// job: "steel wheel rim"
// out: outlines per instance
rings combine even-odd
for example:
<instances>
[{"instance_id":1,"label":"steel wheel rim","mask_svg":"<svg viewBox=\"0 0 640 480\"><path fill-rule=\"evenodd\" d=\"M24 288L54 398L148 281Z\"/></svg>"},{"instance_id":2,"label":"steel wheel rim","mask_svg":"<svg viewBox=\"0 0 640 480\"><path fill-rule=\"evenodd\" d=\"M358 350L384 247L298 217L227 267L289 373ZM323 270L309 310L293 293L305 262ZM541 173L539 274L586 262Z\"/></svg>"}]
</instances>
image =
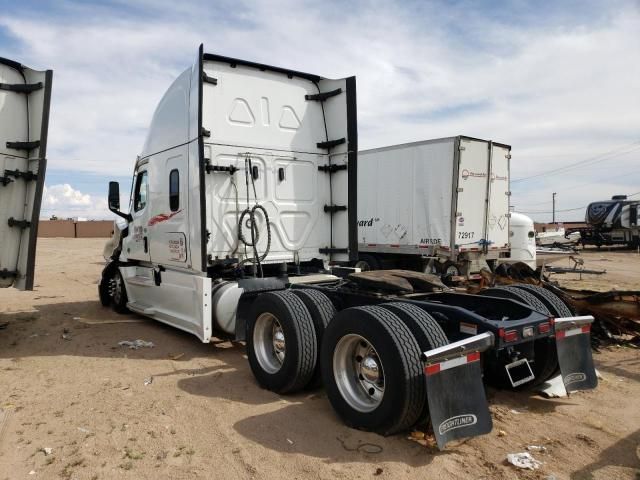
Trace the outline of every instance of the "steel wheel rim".
<instances>
[{"instance_id":1,"label":"steel wheel rim","mask_svg":"<svg viewBox=\"0 0 640 480\"><path fill-rule=\"evenodd\" d=\"M262 369L271 374L278 372L283 365L286 354L286 342L283 329L277 317L271 313L265 312L258 316L255 324L253 336L254 351L257 359Z\"/></svg>"},{"instance_id":2,"label":"steel wheel rim","mask_svg":"<svg viewBox=\"0 0 640 480\"><path fill-rule=\"evenodd\" d=\"M447 267L445 271L445 276L459 276L459 272L458 268L454 265L451 265Z\"/></svg>"},{"instance_id":3,"label":"steel wheel rim","mask_svg":"<svg viewBox=\"0 0 640 480\"><path fill-rule=\"evenodd\" d=\"M116 304L120 303L120 302L122 298L122 290L123 286L122 283L123 281L121 276L122 275L116 274L113 280L113 298Z\"/></svg>"},{"instance_id":4,"label":"steel wheel rim","mask_svg":"<svg viewBox=\"0 0 640 480\"><path fill-rule=\"evenodd\" d=\"M333 365L334 379L342 397L353 409L363 413L368 413L378 408L384 397L385 382L383 365L375 349L367 339L359 335L349 334L341 338L337 344L333 356Z\"/></svg>"}]
</instances>

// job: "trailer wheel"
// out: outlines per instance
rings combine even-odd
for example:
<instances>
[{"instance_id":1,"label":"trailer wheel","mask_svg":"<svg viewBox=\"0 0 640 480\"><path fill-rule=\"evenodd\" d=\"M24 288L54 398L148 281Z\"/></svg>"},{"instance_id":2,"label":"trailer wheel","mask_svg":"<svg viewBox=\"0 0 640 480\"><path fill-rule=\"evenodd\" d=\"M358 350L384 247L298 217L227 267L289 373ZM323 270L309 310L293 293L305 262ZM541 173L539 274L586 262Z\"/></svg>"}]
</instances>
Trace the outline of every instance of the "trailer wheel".
<instances>
[{"instance_id":1,"label":"trailer wheel","mask_svg":"<svg viewBox=\"0 0 640 480\"><path fill-rule=\"evenodd\" d=\"M512 286L526 291L536 296L540 301L544 303L551 313L557 317L569 317L573 316L573 313L563 300L551 291L539 286L527 284L515 284Z\"/></svg>"},{"instance_id":2,"label":"trailer wheel","mask_svg":"<svg viewBox=\"0 0 640 480\"><path fill-rule=\"evenodd\" d=\"M312 289L292 289L291 292L295 294L304 304L311 316L314 325L317 342L317 352L320 352L321 344L326 327L336 314L336 308L328 297L322 292ZM311 389L315 389L321 386L322 382L320 366L318 361L312 376L306 388Z\"/></svg>"},{"instance_id":3,"label":"trailer wheel","mask_svg":"<svg viewBox=\"0 0 640 480\"><path fill-rule=\"evenodd\" d=\"M124 314L129 312L129 309L127 307L128 298L124 281L122 275L120 271L116 269L113 275L111 292L112 306L117 313Z\"/></svg>"},{"instance_id":4,"label":"trailer wheel","mask_svg":"<svg viewBox=\"0 0 640 480\"><path fill-rule=\"evenodd\" d=\"M401 319L390 311L379 306L360 306L340 311L326 329L321 352L321 363L322 375L327 395L334 409L344 422L351 427L388 435L410 428L418 420L426 402L425 382L418 343Z\"/></svg>"},{"instance_id":5,"label":"trailer wheel","mask_svg":"<svg viewBox=\"0 0 640 480\"><path fill-rule=\"evenodd\" d=\"M259 384L263 387L278 393L292 393L301 389L308 384L313 374L317 361L317 341L313 321L310 314L302 300L289 291L280 291L260 294L253 303L254 312L248 323L246 340L248 360L252 371Z\"/></svg>"},{"instance_id":6,"label":"trailer wheel","mask_svg":"<svg viewBox=\"0 0 640 480\"><path fill-rule=\"evenodd\" d=\"M359 255L358 260L353 267L359 268L363 271L378 270L381 268L380 262L378 260L375 256L366 254L362 254L364 255Z\"/></svg>"},{"instance_id":7,"label":"trailer wheel","mask_svg":"<svg viewBox=\"0 0 640 480\"><path fill-rule=\"evenodd\" d=\"M458 265L452 261L449 260L440 265L440 269L442 276L446 277L457 276L461 275L460 269Z\"/></svg>"},{"instance_id":8,"label":"trailer wheel","mask_svg":"<svg viewBox=\"0 0 640 480\"><path fill-rule=\"evenodd\" d=\"M532 367L532 371L535 377L532 381L523 385L523 388L530 388L539 385L551 377L558 370L558 362L557 351L554 339L548 337L533 341L534 360ZM493 296L515 300L525 304L537 311L546 315L552 316L550 311L538 297L528 291L512 286L501 286L487 289L480 292L480 295ZM506 380L506 375L502 369L499 373L498 383L504 383Z\"/></svg>"},{"instance_id":9,"label":"trailer wheel","mask_svg":"<svg viewBox=\"0 0 640 480\"><path fill-rule=\"evenodd\" d=\"M401 302L393 302L379 305L382 307L396 314L410 330L417 342L421 352L428 351L446 345L450 343L445 333L440 325L429 313L413 304ZM425 401L424 406L418 421L425 424L429 418L429 413L428 402Z\"/></svg>"}]
</instances>

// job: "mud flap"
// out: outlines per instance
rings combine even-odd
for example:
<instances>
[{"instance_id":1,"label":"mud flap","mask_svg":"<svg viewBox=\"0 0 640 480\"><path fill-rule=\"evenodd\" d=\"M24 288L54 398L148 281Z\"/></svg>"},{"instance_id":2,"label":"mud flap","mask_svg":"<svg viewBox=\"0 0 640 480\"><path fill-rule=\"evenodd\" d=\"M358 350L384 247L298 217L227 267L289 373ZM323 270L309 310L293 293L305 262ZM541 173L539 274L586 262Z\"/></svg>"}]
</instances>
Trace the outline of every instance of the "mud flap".
<instances>
[{"instance_id":1,"label":"mud flap","mask_svg":"<svg viewBox=\"0 0 640 480\"><path fill-rule=\"evenodd\" d=\"M482 379L480 353L494 345L494 335L488 332L423 353L429 410L434 432L439 449L443 450L447 443L457 439L476 436L488 433L492 430L492 423Z\"/></svg>"},{"instance_id":2,"label":"mud flap","mask_svg":"<svg viewBox=\"0 0 640 480\"><path fill-rule=\"evenodd\" d=\"M579 390L593 389L598 385L597 377L593 362L590 340L590 328L594 318L590 316L558 318L554 320L558 361L563 382L567 393Z\"/></svg>"}]
</instances>

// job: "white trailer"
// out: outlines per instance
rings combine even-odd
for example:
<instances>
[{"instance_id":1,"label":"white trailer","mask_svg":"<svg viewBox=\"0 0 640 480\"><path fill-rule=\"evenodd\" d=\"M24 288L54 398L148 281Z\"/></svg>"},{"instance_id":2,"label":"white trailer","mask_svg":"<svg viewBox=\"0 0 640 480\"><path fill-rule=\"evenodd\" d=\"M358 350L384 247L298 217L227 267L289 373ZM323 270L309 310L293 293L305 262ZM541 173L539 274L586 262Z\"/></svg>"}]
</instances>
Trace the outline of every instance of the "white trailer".
<instances>
[{"instance_id":1,"label":"white trailer","mask_svg":"<svg viewBox=\"0 0 640 480\"><path fill-rule=\"evenodd\" d=\"M391 268L401 267L424 271L457 275L475 272L509 253L509 186L511 147L504 144L462 136L457 136L392 146L359 152L358 187L358 248L360 257L357 266L364 269Z\"/></svg>"},{"instance_id":2,"label":"white trailer","mask_svg":"<svg viewBox=\"0 0 640 480\"><path fill-rule=\"evenodd\" d=\"M109 208L125 220L98 286L101 302L121 312L129 309L194 334L204 343L217 336L246 342L247 356L253 374L262 387L284 394L323 384L333 408L347 424L387 435L431 419L439 446L454 439L490 432L491 422L483 387L480 354L486 351L487 376L515 385L547 379L558 367L566 374L580 370L580 380L567 383L567 390L596 387L587 328L593 317L551 321L556 312L528 307L517 292L495 290L495 296L471 296L441 292L431 276L411 271L379 276L342 267L329 269L330 264L356 260L357 246L357 137L355 77L332 81L315 75L204 53L201 46L196 62L174 81L156 109L142 154L135 161L132 197L128 213L120 210L118 183L109 183ZM573 325L580 333L557 345L551 336Z\"/></svg>"},{"instance_id":3,"label":"white trailer","mask_svg":"<svg viewBox=\"0 0 640 480\"><path fill-rule=\"evenodd\" d=\"M33 290L38 225L46 168L46 153L52 79L52 70L36 71L12 60L0 58L0 288L13 287L23 290Z\"/></svg>"}]
</instances>

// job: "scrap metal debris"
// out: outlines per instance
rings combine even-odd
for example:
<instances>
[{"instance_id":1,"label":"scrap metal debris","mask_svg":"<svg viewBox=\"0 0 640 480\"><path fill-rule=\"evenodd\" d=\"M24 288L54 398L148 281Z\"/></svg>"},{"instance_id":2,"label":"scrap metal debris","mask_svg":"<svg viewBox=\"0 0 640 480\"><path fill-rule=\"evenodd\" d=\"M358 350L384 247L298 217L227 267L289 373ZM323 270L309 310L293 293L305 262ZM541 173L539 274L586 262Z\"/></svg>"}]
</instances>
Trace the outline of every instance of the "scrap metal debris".
<instances>
[{"instance_id":1,"label":"scrap metal debris","mask_svg":"<svg viewBox=\"0 0 640 480\"><path fill-rule=\"evenodd\" d=\"M146 348L152 348L156 346L153 343L153 342L141 340L142 339L136 339L138 340L130 341L126 340L122 341L119 342L118 345L123 347L127 347L131 349L138 349L143 347Z\"/></svg>"},{"instance_id":2,"label":"scrap metal debris","mask_svg":"<svg viewBox=\"0 0 640 480\"><path fill-rule=\"evenodd\" d=\"M530 453L526 452L507 454L507 461L518 468L524 469L535 470L539 468L543 463L534 458Z\"/></svg>"}]
</instances>

